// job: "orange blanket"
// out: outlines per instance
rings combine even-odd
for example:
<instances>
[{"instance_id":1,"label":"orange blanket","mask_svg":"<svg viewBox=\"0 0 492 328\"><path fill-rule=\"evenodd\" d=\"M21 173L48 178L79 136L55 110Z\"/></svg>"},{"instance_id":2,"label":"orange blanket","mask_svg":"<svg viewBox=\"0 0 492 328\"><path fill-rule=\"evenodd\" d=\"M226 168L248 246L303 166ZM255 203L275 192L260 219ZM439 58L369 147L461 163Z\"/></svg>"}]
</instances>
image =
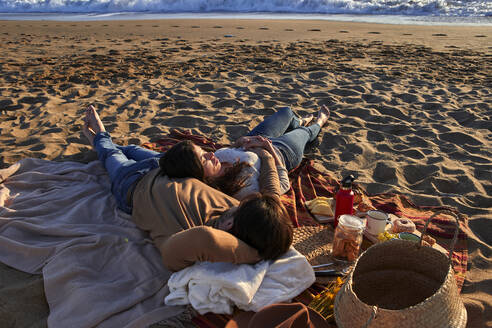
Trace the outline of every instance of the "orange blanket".
<instances>
[{"instance_id":1,"label":"orange blanket","mask_svg":"<svg viewBox=\"0 0 492 328\"><path fill-rule=\"evenodd\" d=\"M460 220L460 229L457 242L452 255L452 262L458 287L461 291L467 268L468 253L467 248L467 237L465 232L467 228L467 217L459 213L454 208L442 207L417 206L403 195L399 194L388 193L369 195L359 186L355 185L356 192L360 195L360 200L358 205L360 210L376 209L402 217L410 218L416 225L418 230L422 231L425 223L436 211L446 209L457 214ZM291 188L288 193L282 196L282 200L289 212L293 223L297 226L318 224L307 211L304 202L318 196L332 197L339 187L339 181L329 173L316 170L311 160L305 159L298 167L289 173ZM173 130L169 135L155 142L142 145L155 151L164 151L176 143L183 140L189 140L209 151L215 151L223 146L212 141L204 136L194 135L186 131ZM455 231L455 223L453 217L441 216L436 216L429 225L428 232L443 247L448 250ZM218 327L223 327L230 317L225 315L208 314L196 317L192 321L199 327L207 328ZM308 290L313 294L321 292L323 287L315 284ZM310 301L301 295L295 300L306 303Z\"/></svg>"}]
</instances>

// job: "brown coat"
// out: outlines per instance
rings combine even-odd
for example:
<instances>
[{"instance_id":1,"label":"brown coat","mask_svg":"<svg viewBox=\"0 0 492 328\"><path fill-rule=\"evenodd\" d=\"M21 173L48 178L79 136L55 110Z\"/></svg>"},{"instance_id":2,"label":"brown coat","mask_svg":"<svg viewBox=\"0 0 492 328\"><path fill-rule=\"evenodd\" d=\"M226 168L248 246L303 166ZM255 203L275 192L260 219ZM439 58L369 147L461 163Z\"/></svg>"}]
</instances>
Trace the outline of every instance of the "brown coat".
<instances>
[{"instance_id":1,"label":"brown coat","mask_svg":"<svg viewBox=\"0 0 492 328\"><path fill-rule=\"evenodd\" d=\"M222 214L232 207L239 205L239 201L213 188L194 178L171 179L166 176L159 175L159 170L155 169L146 174L137 184L133 193L133 207L132 218L139 228L149 232L156 246L160 250L165 266L172 271L177 271L198 261L242 263L254 263L260 260L256 250L227 232L214 228ZM264 192L278 193L279 185L274 162L269 158L262 158L262 166L260 174L260 186Z\"/></svg>"}]
</instances>

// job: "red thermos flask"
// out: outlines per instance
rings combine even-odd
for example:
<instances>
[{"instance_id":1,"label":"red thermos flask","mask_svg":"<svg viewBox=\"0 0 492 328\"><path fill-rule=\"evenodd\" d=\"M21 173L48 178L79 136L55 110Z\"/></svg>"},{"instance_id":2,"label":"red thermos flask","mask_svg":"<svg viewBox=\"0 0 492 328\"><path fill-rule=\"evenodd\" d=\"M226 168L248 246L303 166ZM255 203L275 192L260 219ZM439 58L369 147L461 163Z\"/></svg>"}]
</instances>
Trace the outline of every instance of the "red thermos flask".
<instances>
[{"instance_id":1,"label":"red thermos flask","mask_svg":"<svg viewBox=\"0 0 492 328\"><path fill-rule=\"evenodd\" d=\"M352 185L355 178L352 174L342 179L341 186L336 195L335 211L334 220L334 226L336 227L338 224L338 220L341 215L347 214L351 215L353 213L354 193L352 189Z\"/></svg>"}]
</instances>

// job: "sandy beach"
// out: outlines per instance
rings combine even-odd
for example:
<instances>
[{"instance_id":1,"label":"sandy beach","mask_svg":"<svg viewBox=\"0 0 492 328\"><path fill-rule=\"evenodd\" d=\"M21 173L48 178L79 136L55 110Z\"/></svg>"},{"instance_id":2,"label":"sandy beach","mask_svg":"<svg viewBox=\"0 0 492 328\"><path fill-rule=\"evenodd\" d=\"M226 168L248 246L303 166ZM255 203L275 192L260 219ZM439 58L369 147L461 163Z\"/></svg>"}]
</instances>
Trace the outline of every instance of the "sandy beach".
<instances>
[{"instance_id":1,"label":"sandy beach","mask_svg":"<svg viewBox=\"0 0 492 328\"><path fill-rule=\"evenodd\" d=\"M5 168L23 158L32 157L57 161L69 160L87 162L97 158L81 132L83 109L89 104L94 104L113 139L120 144L138 144L159 139L173 128L186 129L225 144L234 141L279 107L289 106L300 115L314 112L325 103L331 110L331 119L316 142L307 149L306 156L315 160L317 166L340 178L348 173L356 173L358 182L370 193L395 192L405 194L417 205L453 206L469 218L468 237L469 267L462 293L468 312L468 327L492 327L492 51L492 26L418 26L294 20L203 20L57 22L53 21L0 21L0 40L3 46L0 58L0 168ZM49 309L44 299L42 276L28 275L0 264L0 318L8 318L14 327L45 327Z\"/></svg>"}]
</instances>

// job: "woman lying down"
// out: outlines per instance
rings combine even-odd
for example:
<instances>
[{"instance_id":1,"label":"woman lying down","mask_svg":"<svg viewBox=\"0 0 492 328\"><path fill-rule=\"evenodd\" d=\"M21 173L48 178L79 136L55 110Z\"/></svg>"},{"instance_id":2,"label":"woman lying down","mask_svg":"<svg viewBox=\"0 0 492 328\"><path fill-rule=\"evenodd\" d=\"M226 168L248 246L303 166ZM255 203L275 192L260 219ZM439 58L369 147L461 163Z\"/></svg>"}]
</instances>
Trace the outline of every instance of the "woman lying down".
<instances>
[{"instance_id":1,"label":"woman lying down","mask_svg":"<svg viewBox=\"0 0 492 328\"><path fill-rule=\"evenodd\" d=\"M260 163L257 194L254 189L247 195L243 193L241 201L211 186L219 187L233 196L251 184L245 183L250 176L240 172L247 166L234 163L223 166L213 153L208 153L189 141L180 142L163 154L155 152L136 146L119 146L112 143L111 139L93 106L89 106L85 114L83 131L106 169L112 183L112 192L120 209L132 215L132 219L139 228L148 232L161 254L164 265L171 271L178 271L197 262L255 263L263 259L274 259L286 252L291 245L293 229L288 215L279 198L280 188L278 166L290 170L299 164L306 143L315 139L328 117L327 109L321 109L314 125L300 128L299 121L288 108L273 114L291 119L283 131L266 120L247 136L239 140L240 144L258 157ZM217 179L227 173L227 168L240 167L241 171L236 168L230 183L216 183ZM270 132L275 128L279 131L277 140L263 137L261 133ZM282 138L292 131L296 133L291 139L296 140L294 145L288 145L289 136ZM303 130L304 140L299 142L297 130ZM290 125L295 125L288 133L284 133ZM277 141L278 147L271 147Z\"/></svg>"}]
</instances>

